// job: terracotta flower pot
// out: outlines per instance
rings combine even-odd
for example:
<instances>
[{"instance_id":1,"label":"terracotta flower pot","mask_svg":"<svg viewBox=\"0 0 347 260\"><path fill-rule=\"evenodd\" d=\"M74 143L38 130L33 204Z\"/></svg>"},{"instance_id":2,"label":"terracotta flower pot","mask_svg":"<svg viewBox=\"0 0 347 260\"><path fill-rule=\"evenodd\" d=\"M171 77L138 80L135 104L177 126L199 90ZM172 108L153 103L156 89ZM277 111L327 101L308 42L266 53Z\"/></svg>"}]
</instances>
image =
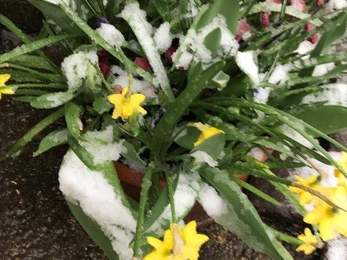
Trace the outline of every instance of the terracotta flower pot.
<instances>
[{"instance_id":1,"label":"terracotta flower pot","mask_svg":"<svg viewBox=\"0 0 347 260\"><path fill-rule=\"evenodd\" d=\"M141 187L142 180L143 178L143 174L138 172L123 164L119 162L115 162L116 170L122 186L126 194L135 200L139 202ZM194 219L197 223L197 226L200 227L208 225L213 223L214 221L204 210L202 206L197 202L189 213L184 220L186 223ZM258 153L250 154L255 158L260 161L265 162L268 158L265 153L260 151L260 148ZM247 174L237 174L236 177L244 181L247 181L249 177ZM166 182L164 178L160 180L159 187L161 189L165 188ZM271 149L267 149L270 154L274 151Z\"/></svg>"},{"instance_id":2,"label":"terracotta flower pot","mask_svg":"<svg viewBox=\"0 0 347 260\"><path fill-rule=\"evenodd\" d=\"M122 186L126 194L136 201L139 201L140 195L141 185L143 177L143 174L138 172L123 164L119 162L115 162L115 165L117 172L119 178ZM189 213L183 220L187 223L192 220L196 221L198 227L202 227L210 224L214 222L213 218L207 215L202 206L197 202L196 202L192 209ZM165 187L166 183L165 179L161 179L159 185L160 189L163 189ZM248 175L243 174L241 175L235 175L239 178L245 181L248 179Z\"/></svg>"}]
</instances>

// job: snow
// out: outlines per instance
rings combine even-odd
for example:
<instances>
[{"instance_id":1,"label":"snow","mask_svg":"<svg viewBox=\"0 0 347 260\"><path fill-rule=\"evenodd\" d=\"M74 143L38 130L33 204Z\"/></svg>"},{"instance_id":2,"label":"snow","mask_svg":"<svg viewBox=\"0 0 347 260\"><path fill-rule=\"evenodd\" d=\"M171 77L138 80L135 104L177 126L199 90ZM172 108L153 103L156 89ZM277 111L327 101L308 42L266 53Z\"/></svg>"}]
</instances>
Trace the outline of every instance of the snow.
<instances>
[{"instance_id":1,"label":"snow","mask_svg":"<svg viewBox=\"0 0 347 260\"><path fill-rule=\"evenodd\" d=\"M335 68L335 64L333 63L326 63L328 64L323 64L316 66L312 74L312 76L322 76L329 72L331 70Z\"/></svg>"},{"instance_id":2,"label":"snow","mask_svg":"<svg viewBox=\"0 0 347 260\"><path fill-rule=\"evenodd\" d=\"M136 221L129 209L123 205L120 197L115 193L113 188L104 177L102 172L92 171L86 167L72 151L68 151L65 156L59 172L60 189L67 200L81 207L85 214L95 220L100 226L106 235L112 242L113 249L118 253L121 260L127 260L132 258L133 254L133 250L129 248L129 244L132 240L136 227Z\"/></svg>"},{"instance_id":3,"label":"snow","mask_svg":"<svg viewBox=\"0 0 347 260\"><path fill-rule=\"evenodd\" d=\"M191 156L197 160L195 161L197 161L201 163L207 163L209 166L214 168L214 167L218 166L217 160L216 162L210 155L203 151L196 151L192 153Z\"/></svg>"},{"instance_id":4,"label":"snow","mask_svg":"<svg viewBox=\"0 0 347 260\"><path fill-rule=\"evenodd\" d=\"M43 0L46 2L56 5L63 4L63 3L70 7L71 9L75 11L76 9L76 5L75 1L71 0Z\"/></svg>"},{"instance_id":5,"label":"snow","mask_svg":"<svg viewBox=\"0 0 347 260\"><path fill-rule=\"evenodd\" d=\"M321 183L323 187L336 187L337 185L337 179L334 175L334 166L328 165L325 164L313 158L310 158L313 164L327 174L325 175L327 176L322 176L322 180ZM307 179L312 175L318 176L319 173L313 168L308 166L306 167L302 167L289 170L290 175L289 175L292 181L295 181L294 176L294 175L298 175L305 179ZM332 157L335 161L339 161L342 160L342 156L341 152L329 152Z\"/></svg>"},{"instance_id":6,"label":"snow","mask_svg":"<svg viewBox=\"0 0 347 260\"><path fill-rule=\"evenodd\" d=\"M125 40L125 39L121 32L112 25L111 24L101 23L101 26L98 28L96 30L102 38L112 46L114 47L118 47L122 46Z\"/></svg>"},{"instance_id":7,"label":"snow","mask_svg":"<svg viewBox=\"0 0 347 260\"><path fill-rule=\"evenodd\" d=\"M113 141L113 126L109 126L104 130L100 131L94 130L96 131L88 131L83 135L83 139L89 140L87 141L79 141L80 145L84 147L88 152L92 154L93 158L93 163L96 165L101 164L107 161L117 161L119 158L121 153L128 151L123 145L123 140L118 143Z\"/></svg>"},{"instance_id":8,"label":"snow","mask_svg":"<svg viewBox=\"0 0 347 260\"><path fill-rule=\"evenodd\" d=\"M69 90L76 90L82 83L82 79L86 78L88 74L88 65L91 64L97 66L98 62L98 57L96 53L92 51L88 52L81 52L83 51L72 54L65 58L61 64L61 68L63 73L67 79Z\"/></svg>"},{"instance_id":9,"label":"snow","mask_svg":"<svg viewBox=\"0 0 347 260\"><path fill-rule=\"evenodd\" d=\"M185 172L180 172L177 187L174 194L175 208L176 216L181 217L185 215L191 207L195 204L196 198L200 189L200 183L201 179L198 173L194 172L190 172L189 174ZM171 216L171 206L167 205L161 214L153 224L148 228L147 232L154 232L158 234L163 234L165 229L166 229L165 225L167 225L172 221Z\"/></svg>"},{"instance_id":10,"label":"snow","mask_svg":"<svg viewBox=\"0 0 347 260\"><path fill-rule=\"evenodd\" d=\"M125 6L121 13L121 17L128 22L141 46L146 55L155 76L154 83L155 87L161 87L166 90L170 85L165 68L161 60L161 58L154 41L152 36L153 30L152 26L147 22L146 17L146 12L140 9L138 3L130 3Z\"/></svg>"},{"instance_id":11,"label":"snow","mask_svg":"<svg viewBox=\"0 0 347 260\"><path fill-rule=\"evenodd\" d=\"M186 14L183 15L184 18L188 19L193 18L198 14L199 10L196 6L194 2L194 0L189 0L189 2L187 4L187 10Z\"/></svg>"},{"instance_id":12,"label":"snow","mask_svg":"<svg viewBox=\"0 0 347 260\"><path fill-rule=\"evenodd\" d=\"M259 76L259 69L257 63L257 55L255 51L247 51L245 52L237 52L236 56L236 60L235 60L240 69L249 77L254 85L258 85L260 81Z\"/></svg>"},{"instance_id":13,"label":"snow","mask_svg":"<svg viewBox=\"0 0 347 260\"><path fill-rule=\"evenodd\" d=\"M347 107L347 84L338 83L336 84L330 84L323 86L321 86L322 90L318 92L310 94L304 97L301 103L304 104L311 104L317 102L325 102L325 105L339 105Z\"/></svg>"},{"instance_id":14,"label":"snow","mask_svg":"<svg viewBox=\"0 0 347 260\"><path fill-rule=\"evenodd\" d=\"M156 89L153 84L147 81L141 80L138 79L134 77L132 83L132 85L130 90L135 93L140 93L146 96L147 97L157 97L156 90ZM128 73L124 70L118 66L111 66L111 72L116 75L115 76L112 82L113 87L114 86L121 86L123 87L128 86L129 82Z\"/></svg>"},{"instance_id":15,"label":"snow","mask_svg":"<svg viewBox=\"0 0 347 260\"><path fill-rule=\"evenodd\" d=\"M264 87L260 87L256 88L253 94L253 98L254 102L262 104L266 104L268 100L269 96L271 92L271 88L267 87L263 88Z\"/></svg>"},{"instance_id":16,"label":"snow","mask_svg":"<svg viewBox=\"0 0 347 260\"><path fill-rule=\"evenodd\" d=\"M345 0L329 0L329 2L325 4L325 8L328 10L332 11L341 9L346 8L347 8L347 1Z\"/></svg>"},{"instance_id":17,"label":"snow","mask_svg":"<svg viewBox=\"0 0 347 260\"><path fill-rule=\"evenodd\" d=\"M302 55L305 54L309 53L311 51L315 48L316 44L312 44L310 41L306 40L302 42L301 42L298 47L294 52L295 52Z\"/></svg>"},{"instance_id":18,"label":"snow","mask_svg":"<svg viewBox=\"0 0 347 260\"><path fill-rule=\"evenodd\" d=\"M199 194L199 201L208 215L213 217L221 215L227 213L227 210L226 205L223 199L221 198L213 187L207 184L202 184L201 187Z\"/></svg>"},{"instance_id":19,"label":"snow","mask_svg":"<svg viewBox=\"0 0 347 260\"><path fill-rule=\"evenodd\" d=\"M155 43L159 53L164 53L171 45L172 41L172 37L170 33L170 23L166 22L162 24L161 24L157 30L156 31L153 38L154 38Z\"/></svg>"},{"instance_id":20,"label":"snow","mask_svg":"<svg viewBox=\"0 0 347 260\"><path fill-rule=\"evenodd\" d=\"M276 84L282 84L286 82L289 78L288 72L291 70L291 66L289 65L282 65L280 64L276 66L269 79L269 83Z\"/></svg>"},{"instance_id":21,"label":"snow","mask_svg":"<svg viewBox=\"0 0 347 260\"><path fill-rule=\"evenodd\" d=\"M209 24L203 27L196 32L194 28L192 28L188 31L186 36L180 40L180 46L176 53L173 56L174 61L177 68L187 68L187 60L192 61L188 57L193 57L197 62L201 61L204 67L208 67L212 63L219 60L219 58L228 58L236 55L239 45L234 36L227 27L225 19L223 16L219 15L212 20ZM206 38L209 34L216 30L220 30L221 34L220 44L218 49L216 55L213 56L210 50L206 47L204 43Z\"/></svg>"},{"instance_id":22,"label":"snow","mask_svg":"<svg viewBox=\"0 0 347 260\"><path fill-rule=\"evenodd\" d=\"M189 66L193 60L194 59L194 55L186 51L187 52L183 52L181 56L180 55L179 60L176 64L176 66L178 69L182 69L186 70L190 67ZM176 58L178 54L177 50L172 56L172 60L176 60Z\"/></svg>"},{"instance_id":23,"label":"snow","mask_svg":"<svg viewBox=\"0 0 347 260\"><path fill-rule=\"evenodd\" d=\"M295 130L287 125L282 125L281 128L283 134L291 138L302 145L307 147L308 148L313 148L314 146L314 145L299 133ZM304 127L303 126L301 130L305 131Z\"/></svg>"}]
</instances>

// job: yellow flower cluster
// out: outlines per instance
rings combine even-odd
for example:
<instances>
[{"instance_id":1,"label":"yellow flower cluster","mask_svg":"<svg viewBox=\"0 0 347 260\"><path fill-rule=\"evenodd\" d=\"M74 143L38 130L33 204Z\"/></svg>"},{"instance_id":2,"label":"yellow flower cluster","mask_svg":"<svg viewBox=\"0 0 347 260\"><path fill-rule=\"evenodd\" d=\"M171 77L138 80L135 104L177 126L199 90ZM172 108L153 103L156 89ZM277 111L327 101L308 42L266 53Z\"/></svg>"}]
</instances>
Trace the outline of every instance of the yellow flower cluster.
<instances>
[{"instance_id":1,"label":"yellow flower cluster","mask_svg":"<svg viewBox=\"0 0 347 260\"><path fill-rule=\"evenodd\" d=\"M290 190L299 196L299 203L304 206L309 205L312 209L305 214L303 221L309 224L317 225L320 237L324 241L328 241L336 238L341 235L346 236L347 238L347 179L338 169L334 169L334 174L337 179L337 185L333 187L326 187L322 185L320 179L325 176L318 177L313 175L306 180L299 176L295 176L297 181L290 188ZM310 254L319 246L320 241L317 237L313 235L309 229L305 229L305 233L298 236L298 238L304 242L296 249L299 251L304 251L305 254ZM342 152L342 161L338 163L346 172L347 168L347 153Z\"/></svg>"},{"instance_id":2,"label":"yellow flower cluster","mask_svg":"<svg viewBox=\"0 0 347 260\"><path fill-rule=\"evenodd\" d=\"M199 256L199 250L202 245L210 239L205 235L196 233L196 221L191 221L183 229L178 225L174 223L170 225L170 229L166 230L162 241L154 237L147 237L148 244L155 248L152 252L145 256L144 260L197 260Z\"/></svg>"}]
</instances>

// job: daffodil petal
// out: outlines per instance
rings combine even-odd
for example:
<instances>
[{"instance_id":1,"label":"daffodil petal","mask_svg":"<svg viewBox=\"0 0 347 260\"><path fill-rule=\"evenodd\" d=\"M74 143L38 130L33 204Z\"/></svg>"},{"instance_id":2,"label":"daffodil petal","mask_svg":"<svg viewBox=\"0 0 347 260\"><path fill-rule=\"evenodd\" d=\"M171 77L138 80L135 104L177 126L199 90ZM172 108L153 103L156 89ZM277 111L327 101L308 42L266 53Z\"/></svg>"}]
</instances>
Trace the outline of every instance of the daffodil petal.
<instances>
[{"instance_id":1,"label":"daffodil petal","mask_svg":"<svg viewBox=\"0 0 347 260\"><path fill-rule=\"evenodd\" d=\"M149 237L151 236L147 237L147 243L153 247L158 250L158 249L162 248L164 243L162 243L164 242L154 237Z\"/></svg>"},{"instance_id":2,"label":"daffodil petal","mask_svg":"<svg viewBox=\"0 0 347 260\"><path fill-rule=\"evenodd\" d=\"M0 92L3 94L14 94L15 93L13 89L11 88L3 88L5 89L0 89Z\"/></svg>"},{"instance_id":3,"label":"daffodil petal","mask_svg":"<svg viewBox=\"0 0 347 260\"><path fill-rule=\"evenodd\" d=\"M9 74L0 74L0 87L4 86L6 82L10 79L11 75Z\"/></svg>"}]
</instances>

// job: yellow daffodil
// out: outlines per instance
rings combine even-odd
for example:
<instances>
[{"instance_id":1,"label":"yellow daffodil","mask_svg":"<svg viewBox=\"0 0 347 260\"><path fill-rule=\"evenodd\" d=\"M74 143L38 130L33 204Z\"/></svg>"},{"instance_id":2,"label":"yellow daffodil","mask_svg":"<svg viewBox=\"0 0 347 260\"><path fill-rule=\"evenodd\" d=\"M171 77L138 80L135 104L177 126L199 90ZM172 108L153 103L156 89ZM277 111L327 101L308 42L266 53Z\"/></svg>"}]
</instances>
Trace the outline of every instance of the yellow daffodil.
<instances>
[{"instance_id":1,"label":"yellow daffodil","mask_svg":"<svg viewBox=\"0 0 347 260\"><path fill-rule=\"evenodd\" d=\"M199 250L202 244L204 244L209 238L205 235L196 233L196 221L191 221L183 229L176 224L171 224L170 229L166 230L162 241L154 237L147 237L147 242L154 248L152 252L145 256L144 260L187 260L185 259L193 260L197 260L199 256Z\"/></svg>"},{"instance_id":2,"label":"yellow daffodil","mask_svg":"<svg viewBox=\"0 0 347 260\"><path fill-rule=\"evenodd\" d=\"M344 210L347 210L347 195L344 188L340 186L336 188L331 188L324 194L330 202L336 205L336 208L320 199L315 200L314 205L314 209L306 214L304 217L304 222L311 224L318 225L321 237L323 241L328 241L338 237L341 234L347 237L347 212Z\"/></svg>"},{"instance_id":3,"label":"yellow daffodil","mask_svg":"<svg viewBox=\"0 0 347 260\"><path fill-rule=\"evenodd\" d=\"M2 98L2 94L14 94L14 90L11 88L7 88L5 87L5 83L10 79L11 75L9 74L0 74L0 99Z\"/></svg>"},{"instance_id":4,"label":"yellow daffodil","mask_svg":"<svg viewBox=\"0 0 347 260\"><path fill-rule=\"evenodd\" d=\"M128 94L129 88L130 87L124 87L121 94L112 94L108 96L108 98L109 102L115 105L115 107L112 116L113 119L116 119L120 117L123 119L127 119L134 114L139 113L140 113L144 115L147 113L146 110L141 107L140 104L145 100L145 96L142 94Z\"/></svg>"},{"instance_id":5,"label":"yellow daffodil","mask_svg":"<svg viewBox=\"0 0 347 260\"><path fill-rule=\"evenodd\" d=\"M190 124L195 127L199 130L201 131L201 133L198 139L194 144L194 148L195 147L199 145L206 140L215 135L220 133L224 133L225 132L217 128L209 126L210 125L199 123L201 122L197 122L197 123Z\"/></svg>"},{"instance_id":6,"label":"yellow daffodil","mask_svg":"<svg viewBox=\"0 0 347 260\"><path fill-rule=\"evenodd\" d=\"M302 240L303 243L298 247L297 246L296 251L302 251L307 255L311 254L318 246L319 244L319 240L318 242L317 236L313 235L310 229L309 228L305 228L304 230L304 234L302 234L298 235L298 239Z\"/></svg>"},{"instance_id":7,"label":"yellow daffodil","mask_svg":"<svg viewBox=\"0 0 347 260\"><path fill-rule=\"evenodd\" d=\"M321 186L318 182L317 180L317 176L313 175L312 175L307 179L302 178L301 176L296 175L294 176L297 181L295 183L299 184L305 187L316 190L321 190ZM302 205L308 204L312 201L313 195L309 192L302 189L298 187L291 186L289 189L291 192L298 194L299 198L299 203Z\"/></svg>"}]
</instances>

